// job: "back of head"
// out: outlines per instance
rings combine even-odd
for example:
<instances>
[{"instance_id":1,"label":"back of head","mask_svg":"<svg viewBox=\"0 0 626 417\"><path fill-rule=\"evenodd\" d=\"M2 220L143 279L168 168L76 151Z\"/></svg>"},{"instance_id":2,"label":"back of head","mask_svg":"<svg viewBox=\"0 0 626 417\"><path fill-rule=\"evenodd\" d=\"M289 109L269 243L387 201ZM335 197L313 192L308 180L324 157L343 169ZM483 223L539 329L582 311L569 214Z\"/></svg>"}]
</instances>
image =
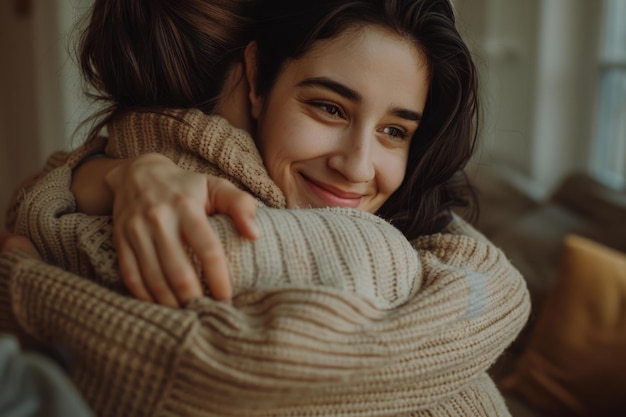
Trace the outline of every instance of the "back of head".
<instances>
[{"instance_id":1,"label":"back of head","mask_svg":"<svg viewBox=\"0 0 626 417\"><path fill-rule=\"evenodd\" d=\"M409 237L437 231L441 226L441 215L451 205L464 204L468 195L465 181L457 182L462 169L473 153L478 129L478 84L476 70L469 50L456 29L454 12L450 0L267 0L259 19L260 26L254 37L257 41L257 93L264 94L270 90L284 63L303 56L311 49L316 41L330 39L346 30L371 25L383 27L412 42L427 57L430 80L430 89L423 117L411 143L407 168L403 183L377 213L392 222Z\"/></svg>"},{"instance_id":2,"label":"back of head","mask_svg":"<svg viewBox=\"0 0 626 417\"><path fill-rule=\"evenodd\" d=\"M176 107L181 108L197 107L208 113L212 112L230 69L250 38L251 21L254 11L255 0L95 0L88 23L81 36L79 48L80 68L85 79L96 90L90 95L107 103L109 114L132 109Z\"/></svg>"}]
</instances>

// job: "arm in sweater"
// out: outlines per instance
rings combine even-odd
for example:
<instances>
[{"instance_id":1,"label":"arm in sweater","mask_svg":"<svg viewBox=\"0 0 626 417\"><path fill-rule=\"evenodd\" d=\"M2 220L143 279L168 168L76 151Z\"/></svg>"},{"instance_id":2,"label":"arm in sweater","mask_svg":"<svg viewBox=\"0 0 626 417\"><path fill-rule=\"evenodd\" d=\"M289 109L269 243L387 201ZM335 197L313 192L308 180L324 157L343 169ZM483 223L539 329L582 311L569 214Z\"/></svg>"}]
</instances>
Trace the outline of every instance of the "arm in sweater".
<instances>
[{"instance_id":1,"label":"arm in sweater","mask_svg":"<svg viewBox=\"0 0 626 417\"><path fill-rule=\"evenodd\" d=\"M55 152L47 158L41 170L25 180L20 184L11 197L5 216L5 226L7 231L11 232L15 232L17 217L25 196L29 190L53 170L62 166L66 166L73 170L79 166L84 159L92 155L104 152L106 141L106 137L101 137L86 144L71 152L59 151Z\"/></svg>"},{"instance_id":2,"label":"arm in sweater","mask_svg":"<svg viewBox=\"0 0 626 417\"><path fill-rule=\"evenodd\" d=\"M132 339L133 351L156 349L174 357L178 365L152 364L159 375L165 373L176 381L177 393L192 391L196 385L221 387L208 402L217 407L243 395L256 407L268 406L278 399L267 392L280 392L282 396L297 398L304 392L316 388L325 399L331 394L346 399L357 389L363 391L410 385L416 402L430 404L452 394L488 368L520 330L528 315L528 298L522 279L496 248L478 239L448 234L424 237L415 244L421 283L421 288L404 302L383 308L388 299L365 294L376 285L360 287L360 278L371 284L389 278L388 286L393 287L393 276L365 276L367 262L356 262L375 255L377 251L354 256L352 266L357 273L327 276L345 286L338 289L328 286L311 288L308 281L291 284L278 290L264 289L253 292L242 291L231 307L205 299L198 300L182 312L145 304L115 295L67 273L33 266L22 270L23 277L12 284L14 304L19 321L34 335L62 337L62 343L81 351L85 345L96 343L103 350L85 356L84 363L92 370L107 363L109 352L122 352L129 349L118 346L133 328L138 334L151 336ZM231 250L233 266L255 272L252 276L255 281L271 287L279 277L294 277L308 258L295 246L310 247L310 242L326 234L309 232L308 243L298 239L310 221L301 219L309 211L285 210L260 210L264 238L254 243L241 241L223 218L211 219ZM342 246L342 234L372 227L381 229L380 237L394 240L383 221L374 222L363 212L344 230L334 227L335 247L325 243L328 258ZM93 329L94 323L80 324L87 317L119 317L109 330L129 329L114 337L105 335ZM115 359L115 372L129 373L137 359L134 354ZM276 248L290 246L293 254L275 262ZM179 334L176 340L161 347L157 334L164 337ZM183 326L177 318L181 313L190 321ZM85 302L72 301L78 294L86 294ZM346 215L320 212L319 218ZM351 278L359 296L353 294L349 285ZM275 224L289 224L275 231L270 229Z\"/></svg>"},{"instance_id":3,"label":"arm in sweater","mask_svg":"<svg viewBox=\"0 0 626 417\"><path fill-rule=\"evenodd\" d=\"M391 394L384 407L396 407L399 393L419 407L427 407L440 403L479 376L511 341L523 323L528 307L525 290L502 262L500 254L473 246L482 256L480 272L498 277L499 285L486 285L485 290L473 295L465 273L448 271L436 255L427 257L435 275L409 302L393 310L382 311L363 298L330 288L310 289L294 288L243 293L230 305L202 298L184 310L174 310L125 298L59 269L34 260L18 259L14 255L2 255L2 266L10 269L13 306L18 319L28 332L66 345L77 354L75 381L91 404L101 415L115 415L116 410L131 415L150 415L155 408L198 409L218 413L224 410L266 410L283 403L298 408L310 403L335 404L354 401L355 395L380 399L383 393Z\"/></svg>"}]
</instances>

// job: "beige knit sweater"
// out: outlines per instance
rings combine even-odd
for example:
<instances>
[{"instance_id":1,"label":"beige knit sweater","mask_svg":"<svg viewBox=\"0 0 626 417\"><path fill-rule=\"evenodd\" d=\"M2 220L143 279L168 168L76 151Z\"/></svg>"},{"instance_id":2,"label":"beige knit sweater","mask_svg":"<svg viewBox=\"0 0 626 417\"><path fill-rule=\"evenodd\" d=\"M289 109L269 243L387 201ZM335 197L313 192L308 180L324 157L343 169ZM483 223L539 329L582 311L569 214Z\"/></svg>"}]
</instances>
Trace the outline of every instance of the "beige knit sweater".
<instances>
[{"instance_id":1,"label":"beige knit sweater","mask_svg":"<svg viewBox=\"0 0 626 417\"><path fill-rule=\"evenodd\" d=\"M74 214L74 201L69 189L72 166L82 157L76 154L51 162L49 172L19 197L15 209L16 231L29 235L47 260L72 272L35 260L16 252L0 256L0 330L14 330L19 326L38 339L61 343L74 353L76 362L71 377L96 413L102 416L380 416L403 415L454 416L509 415L486 370L517 335L528 317L529 303L524 281L501 252L458 218L445 233L422 237L410 243L389 224L367 213L344 209L308 210L258 209L261 237L254 243L238 237L227 217L212 215L208 220L221 238L228 254L235 296L231 304L202 298L179 310L145 303L123 296L112 247L110 218ZM266 173L250 138L218 118L187 110L176 118L138 113L111 125L107 154L127 157L150 150L164 152L186 168L218 173L256 194L266 205L280 207L285 201ZM145 143L137 140L139 133L161 139ZM63 160L65 165L50 169Z\"/></svg>"}]
</instances>

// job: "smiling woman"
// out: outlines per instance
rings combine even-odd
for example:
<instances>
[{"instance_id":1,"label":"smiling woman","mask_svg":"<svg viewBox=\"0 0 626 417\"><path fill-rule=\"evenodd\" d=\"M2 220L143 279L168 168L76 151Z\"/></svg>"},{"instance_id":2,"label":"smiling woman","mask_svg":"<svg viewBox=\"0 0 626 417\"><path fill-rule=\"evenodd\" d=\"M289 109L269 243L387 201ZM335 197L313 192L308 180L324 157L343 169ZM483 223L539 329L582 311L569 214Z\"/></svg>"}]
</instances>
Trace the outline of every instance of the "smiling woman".
<instances>
[{"instance_id":1,"label":"smiling woman","mask_svg":"<svg viewBox=\"0 0 626 417\"><path fill-rule=\"evenodd\" d=\"M258 52L256 95L277 100L274 90L291 66L299 65L301 80L289 80L295 85L307 78L325 77L342 85L342 91L347 94L335 111L323 106L340 118L346 116L352 133L366 135L374 131L391 133L394 138L405 133L409 141L405 169L400 185L395 188L394 178L387 189L393 191L369 208L393 223L409 237L439 231L448 218L447 210L451 205L466 204L470 193L459 173L473 152L478 126L478 114L476 70L469 51L454 26L453 11L449 2L399 1L376 2L352 1L305 2L296 6L284 1L273 2L261 12L261 26L255 35ZM327 64L342 62L339 72L325 74L308 74L319 70L317 57ZM377 155L380 148L353 148L347 153L370 152L371 161L384 156ZM349 113L349 109L367 115L368 123ZM386 169L392 173L398 164L397 160L387 161ZM376 167L365 164L360 170L371 176ZM329 158L327 163L336 169L341 158ZM385 114L404 117L381 119L383 106ZM305 132L293 132L295 142ZM369 95L360 102L353 100L360 95ZM421 114L418 124L408 122ZM379 99L379 109L373 108L372 103ZM358 158L351 158L348 163L360 163ZM364 126L374 120L378 123L372 127ZM345 97L353 97L349 106Z\"/></svg>"},{"instance_id":2,"label":"smiling woman","mask_svg":"<svg viewBox=\"0 0 626 417\"><path fill-rule=\"evenodd\" d=\"M287 207L317 208L338 206L349 207L375 213L400 186L405 174L411 141L418 127L420 116L424 110L429 89L429 75L424 54L414 45L388 29L375 26L366 26L347 30L331 40L321 41L300 59L286 63L267 97L256 93L256 45L249 46L246 55L246 65L251 91L251 112L258 125L256 141L270 176L285 194Z\"/></svg>"}]
</instances>

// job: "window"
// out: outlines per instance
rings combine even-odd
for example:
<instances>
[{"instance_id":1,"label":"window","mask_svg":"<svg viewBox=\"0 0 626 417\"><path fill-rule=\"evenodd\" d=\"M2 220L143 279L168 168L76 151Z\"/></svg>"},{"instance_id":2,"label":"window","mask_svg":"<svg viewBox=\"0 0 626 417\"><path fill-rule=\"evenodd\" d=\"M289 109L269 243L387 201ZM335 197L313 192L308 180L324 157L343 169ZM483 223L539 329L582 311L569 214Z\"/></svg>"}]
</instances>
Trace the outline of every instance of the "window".
<instances>
[{"instance_id":1,"label":"window","mask_svg":"<svg viewBox=\"0 0 626 417\"><path fill-rule=\"evenodd\" d=\"M604 30L600 51L600 68L598 113L596 117L596 140L593 147L592 168L595 174L602 180L613 187L620 188L626 187L626 23L626 0L605 0Z\"/></svg>"}]
</instances>

